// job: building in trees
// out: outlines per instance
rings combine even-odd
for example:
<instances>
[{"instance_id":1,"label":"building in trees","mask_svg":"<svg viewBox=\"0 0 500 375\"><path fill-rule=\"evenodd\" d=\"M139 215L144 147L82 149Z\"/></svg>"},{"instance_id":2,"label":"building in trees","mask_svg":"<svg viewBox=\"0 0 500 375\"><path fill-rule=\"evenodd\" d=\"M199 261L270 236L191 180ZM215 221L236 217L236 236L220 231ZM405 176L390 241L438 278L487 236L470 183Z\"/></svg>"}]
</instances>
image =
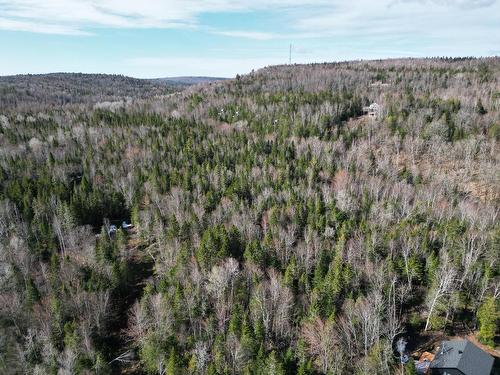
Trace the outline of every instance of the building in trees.
<instances>
[{"instance_id":1,"label":"building in trees","mask_svg":"<svg viewBox=\"0 0 500 375\"><path fill-rule=\"evenodd\" d=\"M494 358L467 340L455 340L451 341L444 341L438 350L430 366L431 374L434 375L491 375L494 362Z\"/></svg>"},{"instance_id":2,"label":"building in trees","mask_svg":"<svg viewBox=\"0 0 500 375\"><path fill-rule=\"evenodd\" d=\"M380 105L376 103L373 103L368 106L364 107L363 108L363 113L368 115L370 117L374 117L372 118L378 117L378 116L380 112Z\"/></svg>"}]
</instances>

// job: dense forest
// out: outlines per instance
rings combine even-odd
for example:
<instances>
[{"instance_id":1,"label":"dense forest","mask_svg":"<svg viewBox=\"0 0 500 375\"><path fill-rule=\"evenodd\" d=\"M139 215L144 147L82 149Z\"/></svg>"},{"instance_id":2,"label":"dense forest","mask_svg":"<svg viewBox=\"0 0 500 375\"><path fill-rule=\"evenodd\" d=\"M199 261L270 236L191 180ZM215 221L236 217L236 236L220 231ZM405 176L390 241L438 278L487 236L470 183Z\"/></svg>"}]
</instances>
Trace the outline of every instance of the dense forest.
<instances>
[{"instance_id":1,"label":"dense forest","mask_svg":"<svg viewBox=\"0 0 500 375\"><path fill-rule=\"evenodd\" d=\"M177 89L118 76L55 76L30 77L14 82L0 78L0 372L8 374L257 374L261 375L388 374L412 373L413 367L401 368L395 342L403 336L411 348L434 337L473 332L483 344L497 346L500 287L500 58L466 59L413 59L274 66L224 81ZM363 108L372 103L379 105L367 115Z\"/></svg>"},{"instance_id":2,"label":"dense forest","mask_svg":"<svg viewBox=\"0 0 500 375\"><path fill-rule=\"evenodd\" d=\"M53 73L51 74L0 76L0 109L16 107L22 111L46 111L48 107L59 108L81 103L92 104L114 101L129 101L133 99L150 97L156 95L164 95L176 91L181 87L196 83L196 79L192 82L177 81L173 79L154 80L138 79L117 75L70 73Z\"/></svg>"}]
</instances>

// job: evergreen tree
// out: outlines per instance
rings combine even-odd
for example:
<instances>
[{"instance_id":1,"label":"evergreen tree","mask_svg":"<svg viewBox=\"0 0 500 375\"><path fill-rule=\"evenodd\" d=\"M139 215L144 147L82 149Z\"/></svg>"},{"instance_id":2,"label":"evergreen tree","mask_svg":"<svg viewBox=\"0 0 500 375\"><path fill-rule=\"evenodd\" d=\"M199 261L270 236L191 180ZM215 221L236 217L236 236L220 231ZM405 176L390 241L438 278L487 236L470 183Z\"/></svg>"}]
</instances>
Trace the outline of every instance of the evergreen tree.
<instances>
[{"instance_id":1,"label":"evergreen tree","mask_svg":"<svg viewBox=\"0 0 500 375\"><path fill-rule=\"evenodd\" d=\"M498 301L493 297L487 297L483 302L480 307L477 314L478 319L479 323L479 332L478 337L481 342L491 347L495 346L494 345L494 339L497 328L498 328L497 323L500 315L499 312Z\"/></svg>"},{"instance_id":2,"label":"evergreen tree","mask_svg":"<svg viewBox=\"0 0 500 375\"><path fill-rule=\"evenodd\" d=\"M165 375L179 375L180 373L180 369L176 352L174 348L172 348L170 352L169 358L167 363Z\"/></svg>"},{"instance_id":3,"label":"evergreen tree","mask_svg":"<svg viewBox=\"0 0 500 375\"><path fill-rule=\"evenodd\" d=\"M265 369L264 367L263 375L285 375L285 371L282 363L278 356L276 355L275 351L272 351L267 358L265 362Z\"/></svg>"}]
</instances>

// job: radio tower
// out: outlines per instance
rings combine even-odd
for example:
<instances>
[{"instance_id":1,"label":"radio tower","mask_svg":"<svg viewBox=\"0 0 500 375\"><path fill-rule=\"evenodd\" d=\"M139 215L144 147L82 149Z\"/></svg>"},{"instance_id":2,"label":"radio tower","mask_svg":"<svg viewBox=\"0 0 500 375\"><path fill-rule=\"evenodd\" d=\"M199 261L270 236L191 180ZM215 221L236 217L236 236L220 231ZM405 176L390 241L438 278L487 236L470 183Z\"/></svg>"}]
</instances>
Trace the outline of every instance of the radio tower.
<instances>
[{"instance_id":1,"label":"radio tower","mask_svg":"<svg viewBox=\"0 0 500 375\"><path fill-rule=\"evenodd\" d=\"M292 49L292 44L290 44L289 47L289 65L291 65L291 61Z\"/></svg>"}]
</instances>

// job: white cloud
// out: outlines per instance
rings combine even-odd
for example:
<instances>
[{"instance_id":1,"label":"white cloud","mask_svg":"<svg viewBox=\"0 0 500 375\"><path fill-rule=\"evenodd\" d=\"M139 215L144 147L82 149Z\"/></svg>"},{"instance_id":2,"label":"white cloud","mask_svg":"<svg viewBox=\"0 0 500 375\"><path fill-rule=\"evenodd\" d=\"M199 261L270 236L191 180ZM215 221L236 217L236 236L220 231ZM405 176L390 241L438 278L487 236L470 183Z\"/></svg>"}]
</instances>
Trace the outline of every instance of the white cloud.
<instances>
[{"instance_id":1,"label":"white cloud","mask_svg":"<svg viewBox=\"0 0 500 375\"><path fill-rule=\"evenodd\" d=\"M31 22L15 20L0 17L0 29L3 30L22 31L38 33L54 34L67 35L89 35L91 34L82 30L76 29L70 26L48 24L46 23L43 24Z\"/></svg>"},{"instance_id":2,"label":"white cloud","mask_svg":"<svg viewBox=\"0 0 500 375\"><path fill-rule=\"evenodd\" d=\"M471 38L499 35L500 29L498 22L498 14L500 14L500 4L493 0L477 0L473 1L457 0L381 0L376 2L368 0L354 0L348 4L339 3L336 9L324 11L309 15L298 21L296 27L303 32L315 32L323 36L340 37L348 36L376 40L383 39L402 40L410 36L414 42L422 40L426 37L430 37L443 39L449 37L461 42Z\"/></svg>"},{"instance_id":3,"label":"white cloud","mask_svg":"<svg viewBox=\"0 0 500 375\"><path fill-rule=\"evenodd\" d=\"M408 3L413 2L418 2L422 4L427 3L435 4L440 5L451 7L458 7L464 9L470 9L488 7L498 2L495 0L396 0L396 2Z\"/></svg>"},{"instance_id":4,"label":"white cloud","mask_svg":"<svg viewBox=\"0 0 500 375\"><path fill-rule=\"evenodd\" d=\"M65 34L68 29L83 31L90 27L150 28L160 28L183 27L195 25L199 14L221 12L243 12L257 10L289 8L300 6L316 6L328 4L326 0L257 0L251 1L239 0L88 0L0 0L0 13L4 21L3 29L13 25L12 29L19 30L14 24L22 22L26 26L23 30L59 33Z\"/></svg>"},{"instance_id":5,"label":"white cloud","mask_svg":"<svg viewBox=\"0 0 500 375\"><path fill-rule=\"evenodd\" d=\"M0 0L0 29L71 35L88 35L103 27L126 28L175 28L198 27L213 34L262 41L277 39L293 40L336 37L360 37L373 40L379 38L403 38L407 35L426 35L443 37L447 34L455 35L481 33L488 28L488 34L498 35L498 16L500 9L498 0L353 0L259 0L63 0ZM281 18L276 20L276 27L284 30L279 32L255 29L246 30L236 29L232 30L220 29L218 25L198 25L200 14L223 12L248 12L256 10L281 10Z\"/></svg>"},{"instance_id":6,"label":"white cloud","mask_svg":"<svg viewBox=\"0 0 500 375\"><path fill-rule=\"evenodd\" d=\"M229 31L214 31L211 33L218 35L241 38L259 40L267 40L276 39L280 37L279 35L273 33L253 31L233 30Z\"/></svg>"}]
</instances>

